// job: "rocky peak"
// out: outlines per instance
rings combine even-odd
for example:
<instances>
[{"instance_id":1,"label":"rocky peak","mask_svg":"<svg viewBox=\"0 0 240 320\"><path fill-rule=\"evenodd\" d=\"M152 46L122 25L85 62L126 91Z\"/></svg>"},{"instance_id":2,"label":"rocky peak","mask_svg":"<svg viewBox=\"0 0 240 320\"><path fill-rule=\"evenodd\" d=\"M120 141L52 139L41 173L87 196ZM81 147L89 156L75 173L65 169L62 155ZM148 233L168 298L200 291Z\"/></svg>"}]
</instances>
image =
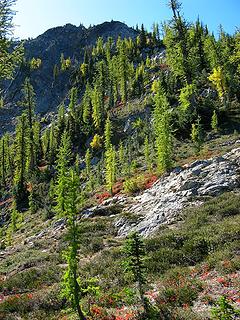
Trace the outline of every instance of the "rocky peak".
<instances>
[{"instance_id":1,"label":"rocky peak","mask_svg":"<svg viewBox=\"0 0 240 320\"><path fill-rule=\"evenodd\" d=\"M71 86L70 79L70 74L67 72L61 74L55 81L53 77L54 64L60 64L60 58L62 53L65 58L70 57L75 63L79 63L83 60L84 48L95 44L98 37L102 37L106 41L108 37L112 37L116 41L119 36L122 38L135 38L137 33L134 29L119 21L111 21L87 28L82 25L77 27L71 24L67 24L63 26L52 28L35 38L24 42L26 59L39 58L43 61L40 69L32 72L30 79L36 93L36 112L42 115L47 113L56 111L58 105L62 102ZM27 73L23 70L19 71L16 79L6 85L8 89L6 98L6 102L10 102L12 106L1 110L1 116L5 121L1 123L0 134L13 129L15 117L23 111L13 104L20 100L20 88L24 81Z\"/></svg>"}]
</instances>

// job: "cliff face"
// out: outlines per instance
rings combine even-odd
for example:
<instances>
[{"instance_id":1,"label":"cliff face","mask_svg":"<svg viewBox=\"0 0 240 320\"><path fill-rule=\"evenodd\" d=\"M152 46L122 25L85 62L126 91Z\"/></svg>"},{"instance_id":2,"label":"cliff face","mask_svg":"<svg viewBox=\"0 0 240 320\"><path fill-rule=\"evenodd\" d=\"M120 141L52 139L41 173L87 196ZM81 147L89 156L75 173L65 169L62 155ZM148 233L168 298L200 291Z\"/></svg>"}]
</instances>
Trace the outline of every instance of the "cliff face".
<instances>
[{"instance_id":1,"label":"cliff face","mask_svg":"<svg viewBox=\"0 0 240 320\"><path fill-rule=\"evenodd\" d=\"M28 60L34 57L42 59L42 66L37 70L31 72L30 79L36 94L36 112L43 116L48 112L55 111L66 95L71 86L71 71L62 73L54 80L53 74L54 64L59 65L61 54L66 58L70 56L72 63L77 64L82 61L84 53L84 48L95 44L98 37L102 37L105 41L108 37L112 37L115 41L118 37L135 38L138 32L123 23L116 21L110 22L105 22L99 25L87 28L82 25L78 27L70 24L60 27L50 29L41 35L34 39L27 40L24 45L26 58ZM7 108L0 110L0 116L5 121L1 123L0 134L7 130L12 130L14 119L22 110L14 105L20 98L21 86L27 74L26 70L23 67L18 73L15 80L7 84L7 92L6 96Z\"/></svg>"}]
</instances>

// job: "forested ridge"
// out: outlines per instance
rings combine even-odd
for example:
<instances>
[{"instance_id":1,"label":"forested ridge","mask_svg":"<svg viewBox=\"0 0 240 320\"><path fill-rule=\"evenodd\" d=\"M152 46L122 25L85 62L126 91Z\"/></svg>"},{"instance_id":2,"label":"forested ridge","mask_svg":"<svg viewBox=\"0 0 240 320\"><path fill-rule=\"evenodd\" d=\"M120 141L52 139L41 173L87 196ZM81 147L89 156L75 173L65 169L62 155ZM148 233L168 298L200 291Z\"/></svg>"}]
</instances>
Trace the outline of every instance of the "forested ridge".
<instances>
[{"instance_id":1,"label":"forested ridge","mask_svg":"<svg viewBox=\"0 0 240 320\"><path fill-rule=\"evenodd\" d=\"M83 58L78 60L62 55L51 71L52 84L60 77L67 80L66 86L71 88L55 114L50 117L36 112L36 95L31 80L36 72L40 73L46 62L37 56L28 60L24 54L24 44L10 41L14 0L0 0L0 108L6 108L11 101L7 101L6 84L21 72L22 81L17 105L22 110L16 121L15 132L5 132L0 139L0 293L0 319L133 319L238 319L239 315L239 186L236 182L215 194L200 199L202 206L181 212L173 225L159 225L159 230L146 239L138 232L130 232L126 239L119 237L115 219L119 215L133 223L140 218L115 203L111 198L134 197L175 172L188 163L222 155L239 145L240 115L240 33L238 29L230 36L220 25L218 36L212 34L200 19L194 22L186 21L180 3L176 0L168 1L173 18L160 26L155 22L150 32L143 25L130 31L135 36L104 39L100 36L95 44L85 46ZM218 287L207 293L206 281L217 283ZM97 214L87 216L86 212L93 207L98 208ZM107 201L113 202L108 212ZM227 173L225 169L218 175ZM233 164L238 165L234 157Z\"/></svg>"}]
</instances>

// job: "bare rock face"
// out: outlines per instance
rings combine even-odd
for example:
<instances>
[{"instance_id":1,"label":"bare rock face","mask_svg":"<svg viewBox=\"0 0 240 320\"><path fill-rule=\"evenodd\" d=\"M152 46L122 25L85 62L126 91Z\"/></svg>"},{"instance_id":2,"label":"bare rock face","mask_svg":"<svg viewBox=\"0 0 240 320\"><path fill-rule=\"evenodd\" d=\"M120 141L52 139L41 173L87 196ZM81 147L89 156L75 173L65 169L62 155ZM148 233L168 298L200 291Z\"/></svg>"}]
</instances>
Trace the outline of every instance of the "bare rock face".
<instances>
[{"instance_id":1,"label":"bare rock face","mask_svg":"<svg viewBox=\"0 0 240 320\"><path fill-rule=\"evenodd\" d=\"M34 58L40 58L42 63L39 69L31 72L30 76L30 80L34 88L36 95L36 112L42 116L49 112L56 111L57 107L66 97L68 92L72 85L71 78L73 70L59 73L56 79L53 75L54 64L60 66L60 58L62 53L66 59L70 57L73 66L77 66L83 61L84 53L84 49L95 44L98 37L102 37L104 41L111 36L115 41L119 37L134 38L137 36L137 32L125 24L118 21L111 21L87 28L81 25L79 27L69 24L63 26L50 29L45 32L34 39L26 40L24 44L26 60ZM14 118L22 112L22 108L16 107L16 102L20 100L21 96L21 87L26 76L29 76L29 71L23 65L17 73L15 80L6 83L6 89L7 93L5 97L5 103L8 103L6 108L0 110L0 116L5 122L1 121L0 130L0 135L6 131L12 131L14 124Z\"/></svg>"},{"instance_id":2,"label":"bare rock face","mask_svg":"<svg viewBox=\"0 0 240 320\"><path fill-rule=\"evenodd\" d=\"M107 206L119 204L123 205L125 212L136 217L135 221L133 222L123 216L116 218L115 225L118 229L118 236L126 236L130 231L137 230L144 236L148 236L158 229L160 225L172 223L182 210L190 206L197 206L201 204L204 198L217 196L226 191L230 191L236 189L240 186L240 148L237 148L221 157L217 157L206 160L202 160L196 161L182 168L177 168L171 172L168 176L163 177L154 184L152 188L135 197L130 198L126 197L121 197L117 199L113 199L112 205L110 200L106 200L109 202L102 204Z\"/></svg>"}]
</instances>

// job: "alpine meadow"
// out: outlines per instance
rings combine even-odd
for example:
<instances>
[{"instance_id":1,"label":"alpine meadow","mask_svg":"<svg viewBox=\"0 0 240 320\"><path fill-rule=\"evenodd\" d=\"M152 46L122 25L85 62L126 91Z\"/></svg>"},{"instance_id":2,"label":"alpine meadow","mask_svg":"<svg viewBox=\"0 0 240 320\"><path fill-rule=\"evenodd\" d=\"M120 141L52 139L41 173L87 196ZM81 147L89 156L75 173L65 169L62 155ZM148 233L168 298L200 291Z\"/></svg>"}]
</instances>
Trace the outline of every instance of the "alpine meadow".
<instances>
[{"instance_id":1,"label":"alpine meadow","mask_svg":"<svg viewBox=\"0 0 240 320\"><path fill-rule=\"evenodd\" d=\"M144 25L133 27L119 21L111 21L89 26L68 24L52 28L35 38L20 40L14 38L15 5L21 0L0 0L0 320L240 320L240 30L237 25L234 33L228 34L221 25L216 36L199 18L192 22L185 18L183 5L177 0L166 0L164 5L171 14L171 19L153 24L150 31Z\"/></svg>"}]
</instances>

